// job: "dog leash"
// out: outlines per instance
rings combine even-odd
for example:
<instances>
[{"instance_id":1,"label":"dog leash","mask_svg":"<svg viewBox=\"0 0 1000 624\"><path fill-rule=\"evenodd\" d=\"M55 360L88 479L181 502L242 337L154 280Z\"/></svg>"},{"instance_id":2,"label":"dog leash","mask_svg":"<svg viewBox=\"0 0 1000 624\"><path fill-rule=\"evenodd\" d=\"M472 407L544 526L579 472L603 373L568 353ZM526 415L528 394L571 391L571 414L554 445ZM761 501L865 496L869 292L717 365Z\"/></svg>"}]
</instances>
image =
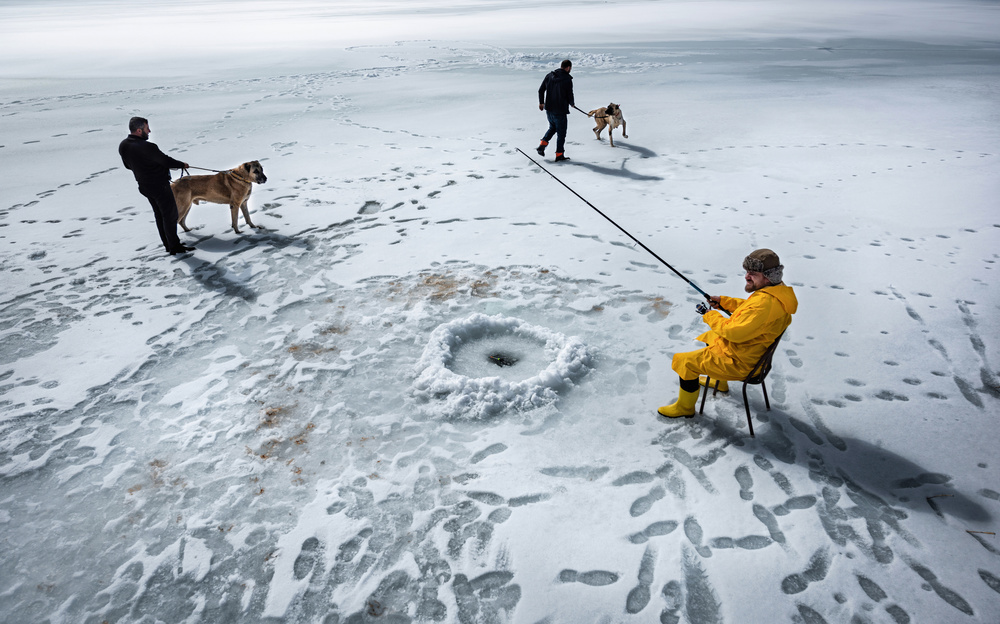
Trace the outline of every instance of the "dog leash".
<instances>
[{"instance_id":1,"label":"dog leash","mask_svg":"<svg viewBox=\"0 0 1000 624\"><path fill-rule=\"evenodd\" d=\"M188 168L191 169L206 171L217 173L225 173L231 175L236 178L247 183L252 184L252 181L242 177L234 172L234 170L229 170L223 171L192 166ZM182 170L181 178L185 175L191 176L187 167Z\"/></svg>"},{"instance_id":2,"label":"dog leash","mask_svg":"<svg viewBox=\"0 0 1000 624\"><path fill-rule=\"evenodd\" d=\"M573 106L571 107L586 115L589 117L593 117L595 119L605 119L614 116L610 116L606 114L602 116L595 115L591 116L588 112L583 111L574 105L570 105Z\"/></svg>"},{"instance_id":3,"label":"dog leash","mask_svg":"<svg viewBox=\"0 0 1000 624\"><path fill-rule=\"evenodd\" d=\"M193 169L197 170L208 171L216 173L222 173L221 171L196 167L191 166L191 167L181 169L181 176L179 177L184 177L185 175L190 176L189 169Z\"/></svg>"}]
</instances>

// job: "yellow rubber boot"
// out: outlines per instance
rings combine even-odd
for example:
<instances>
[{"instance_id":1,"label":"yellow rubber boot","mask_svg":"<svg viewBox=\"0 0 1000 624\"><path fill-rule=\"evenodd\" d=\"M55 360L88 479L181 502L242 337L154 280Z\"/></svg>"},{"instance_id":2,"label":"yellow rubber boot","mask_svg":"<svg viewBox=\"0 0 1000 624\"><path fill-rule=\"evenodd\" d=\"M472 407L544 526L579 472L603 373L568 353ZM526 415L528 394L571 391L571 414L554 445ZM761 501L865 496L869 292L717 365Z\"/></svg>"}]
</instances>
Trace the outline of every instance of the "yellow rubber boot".
<instances>
[{"instance_id":1,"label":"yellow rubber boot","mask_svg":"<svg viewBox=\"0 0 1000 624\"><path fill-rule=\"evenodd\" d=\"M696 411L695 408L699 394L699 390L691 391L687 391L680 389L678 398L676 402L670 405L660 407L657 411L660 415L670 418L687 417L693 417Z\"/></svg>"},{"instance_id":2,"label":"yellow rubber boot","mask_svg":"<svg viewBox=\"0 0 1000 624\"><path fill-rule=\"evenodd\" d=\"M709 387L710 388L716 389L720 392L728 392L728 382L725 380L719 380L713 378ZM703 375L699 377L699 383L701 386L705 386L708 379L706 376Z\"/></svg>"}]
</instances>

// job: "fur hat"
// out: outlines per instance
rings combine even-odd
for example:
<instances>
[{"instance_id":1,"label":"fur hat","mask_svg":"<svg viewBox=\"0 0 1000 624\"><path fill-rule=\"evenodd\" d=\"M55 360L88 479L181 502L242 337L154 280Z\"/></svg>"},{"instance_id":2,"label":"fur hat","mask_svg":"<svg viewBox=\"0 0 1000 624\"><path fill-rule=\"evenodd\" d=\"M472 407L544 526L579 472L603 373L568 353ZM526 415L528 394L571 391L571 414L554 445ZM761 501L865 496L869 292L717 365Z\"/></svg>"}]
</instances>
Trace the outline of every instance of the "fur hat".
<instances>
[{"instance_id":1,"label":"fur hat","mask_svg":"<svg viewBox=\"0 0 1000 624\"><path fill-rule=\"evenodd\" d=\"M742 267L747 271L762 273L769 282L773 285L780 283L782 280L784 267L780 263L778 255L770 249L762 248L752 252L744 259Z\"/></svg>"}]
</instances>

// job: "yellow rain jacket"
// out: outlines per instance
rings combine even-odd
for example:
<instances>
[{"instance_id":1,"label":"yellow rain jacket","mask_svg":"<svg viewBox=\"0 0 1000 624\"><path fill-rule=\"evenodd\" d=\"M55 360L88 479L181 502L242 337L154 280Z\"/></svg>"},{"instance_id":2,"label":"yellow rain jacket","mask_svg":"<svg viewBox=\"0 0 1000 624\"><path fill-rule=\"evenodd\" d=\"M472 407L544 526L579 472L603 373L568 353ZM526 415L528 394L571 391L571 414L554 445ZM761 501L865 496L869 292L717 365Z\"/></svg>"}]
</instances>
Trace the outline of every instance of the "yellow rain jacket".
<instances>
[{"instance_id":1,"label":"yellow rain jacket","mask_svg":"<svg viewBox=\"0 0 1000 624\"><path fill-rule=\"evenodd\" d=\"M721 308L734 311L728 319L716 310L711 310L702 317L711 328L696 339L709 344L705 348L695 351L675 354L672 361L672 368L683 380L697 379L700 374L708 374L712 379L729 380L741 380L746 377L769 346L791 323L791 315L797 311L797 301L793 289L781 283L754 291L747 299L720 297Z\"/></svg>"}]
</instances>

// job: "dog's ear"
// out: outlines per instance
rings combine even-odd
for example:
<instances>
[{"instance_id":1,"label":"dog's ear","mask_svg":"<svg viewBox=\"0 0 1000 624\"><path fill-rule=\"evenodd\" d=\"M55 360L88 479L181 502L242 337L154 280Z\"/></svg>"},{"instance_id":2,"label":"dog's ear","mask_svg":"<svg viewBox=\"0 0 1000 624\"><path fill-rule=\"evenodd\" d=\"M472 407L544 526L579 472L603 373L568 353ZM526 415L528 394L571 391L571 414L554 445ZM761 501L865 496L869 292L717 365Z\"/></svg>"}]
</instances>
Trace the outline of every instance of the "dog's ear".
<instances>
[{"instance_id":1,"label":"dog's ear","mask_svg":"<svg viewBox=\"0 0 1000 624\"><path fill-rule=\"evenodd\" d=\"M250 172L252 168L251 163L245 163L244 162L243 167L247 172Z\"/></svg>"}]
</instances>

